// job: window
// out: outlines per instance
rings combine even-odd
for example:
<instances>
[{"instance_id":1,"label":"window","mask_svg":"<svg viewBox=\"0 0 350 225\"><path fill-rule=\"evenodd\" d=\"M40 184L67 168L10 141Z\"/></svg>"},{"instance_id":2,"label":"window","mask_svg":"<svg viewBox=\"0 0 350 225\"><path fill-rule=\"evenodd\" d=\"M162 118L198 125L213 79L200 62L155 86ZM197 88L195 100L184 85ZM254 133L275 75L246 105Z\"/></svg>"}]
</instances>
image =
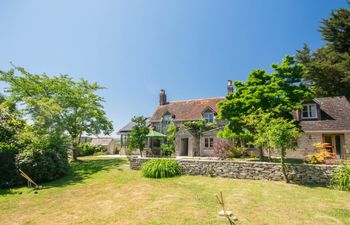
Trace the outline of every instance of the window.
<instances>
[{"instance_id":1,"label":"window","mask_svg":"<svg viewBox=\"0 0 350 225\"><path fill-rule=\"evenodd\" d=\"M173 117L169 114L165 115L164 114L163 121L165 124L169 124L171 122L172 118Z\"/></svg>"},{"instance_id":2,"label":"window","mask_svg":"<svg viewBox=\"0 0 350 225\"><path fill-rule=\"evenodd\" d=\"M214 139L215 138L205 138L205 147L208 148L212 148L213 147Z\"/></svg>"},{"instance_id":3,"label":"window","mask_svg":"<svg viewBox=\"0 0 350 225\"><path fill-rule=\"evenodd\" d=\"M203 118L206 122L210 123L213 123L214 121L214 113L210 112L206 113L203 114Z\"/></svg>"},{"instance_id":4,"label":"window","mask_svg":"<svg viewBox=\"0 0 350 225\"><path fill-rule=\"evenodd\" d=\"M303 106L302 114L302 118L317 118L317 109L316 104L307 104Z\"/></svg>"}]
</instances>

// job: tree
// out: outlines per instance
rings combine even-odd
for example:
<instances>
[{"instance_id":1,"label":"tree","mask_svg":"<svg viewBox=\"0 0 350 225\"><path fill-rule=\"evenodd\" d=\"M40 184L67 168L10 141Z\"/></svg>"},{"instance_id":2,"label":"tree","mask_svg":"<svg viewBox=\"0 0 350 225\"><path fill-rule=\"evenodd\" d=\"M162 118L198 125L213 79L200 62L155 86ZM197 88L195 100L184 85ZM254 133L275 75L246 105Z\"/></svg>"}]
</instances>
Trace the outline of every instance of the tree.
<instances>
[{"instance_id":1,"label":"tree","mask_svg":"<svg viewBox=\"0 0 350 225\"><path fill-rule=\"evenodd\" d=\"M274 72L268 73L263 70L253 70L248 77L248 80L244 82L236 81L235 83L236 89L234 93L227 96L225 101L219 103L219 111L218 115L219 119L226 120L231 123L225 126L224 130L218 133L219 137L230 138L234 138L238 140L238 144L252 142L259 143L258 145L261 149L261 157L262 155L262 148L265 144L260 141L264 139L264 130L259 130L259 122L264 114L269 114L268 118L282 118L297 124L293 119L291 112L295 110L302 109L302 100L306 100L311 98L313 93L302 81L304 73L304 66L295 63L293 57L286 56L279 65L275 64L271 65Z\"/></svg>"},{"instance_id":2,"label":"tree","mask_svg":"<svg viewBox=\"0 0 350 225\"><path fill-rule=\"evenodd\" d=\"M147 139L147 135L149 132L149 130L146 123L146 118L142 116L138 116L140 117L135 117L131 120L134 124L130 133L129 146L130 149L139 149L142 158L142 153L145 147L145 143Z\"/></svg>"},{"instance_id":3,"label":"tree","mask_svg":"<svg viewBox=\"0 0 350 225\"><path fill-rule=\"evenodd\" d=\"M90 83L82 78L80 81L74 81L69 75L63 75L50 77L45 74L38 75L29 73L23 67L15 67L7 72L0 71L0 80L7 82L10 86L6 90L10 95L8 101L18 103L24 103L24 113L29 116L34 123L33 127L40 133L47 134L53 133L57 136L67 133L70 138L72 146L72 154L73 160L77 160L77 153L80 142L81 136L84 133L95 135L102 133L109 134L112 130L112 123L107 118L102 103L104 99L95 93L102 88L95 83ZM21 75L15 75L17 71Z\"/></svg>"},{"instance_id":4,"label":"tree","mask_svg":"<svg viewBox=\"0 0 350 225\"><path fill-rule=\"evenodd\" d=\"M305 44L303 49L297 51L296 58L297 62L302 64L306 67L305 82L309 85L315 88L316 94L318 97L329 96L345 96L350 100L350 21L350 9L339 8L341 9L332 12L330 18L322 20L322 25L319 30L321 32L323 39L327 42L324 46L312 52L309 47Z\"/></svg>"},{"instance_id":5,"label":"tree","mask_svg":"<svg viewBox=\"0 0 350 225\"><path fill-rule=\"evenodd\" d=\"M286 183L289 183L289 180L287 172L287 168L285 164L286 155L286 151L295 149L295 141L300 137L301 133L301 129L295 125L294 121L290 121L283 118L273 118L267 127L266 132L266 136L268 140L272 147L280 151L281 165L283 175Z\"/></svg>"},{"instance_id":6,"label":"tree","mask_svg":"<svg viewBox=\"0 0 350 225\"><path fill-rule=\"evenodd\" d=\"M173 121L168 125L167 129L166 133L167 133L166 143L163 143L161 146L162 150L164 151L164 155L168 156L175 152L176 143L175 143L177 131L177 128Z\"/></svg>"}]
</instances>

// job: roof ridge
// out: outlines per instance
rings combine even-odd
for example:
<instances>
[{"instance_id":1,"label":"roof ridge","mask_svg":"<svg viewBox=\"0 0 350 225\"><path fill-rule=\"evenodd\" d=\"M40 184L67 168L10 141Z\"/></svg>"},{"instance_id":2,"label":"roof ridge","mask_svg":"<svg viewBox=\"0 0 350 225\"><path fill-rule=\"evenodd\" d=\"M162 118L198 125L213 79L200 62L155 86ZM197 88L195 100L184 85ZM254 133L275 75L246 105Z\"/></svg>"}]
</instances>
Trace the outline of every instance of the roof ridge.
<instances>
[{"instance_id":1,"label":"roof ridge","mask_svg":"<svg viewBox=\"0 0 350 225\"><path fill-rule=\"evenodd\" d=\"M182 100L178 100L170 101L169 103L179 102L192 101L208 100L213 99L224 99L225 97L223 96L221 97L216 97L204 98L194 99Z\"/></svg>"}]
</instances>

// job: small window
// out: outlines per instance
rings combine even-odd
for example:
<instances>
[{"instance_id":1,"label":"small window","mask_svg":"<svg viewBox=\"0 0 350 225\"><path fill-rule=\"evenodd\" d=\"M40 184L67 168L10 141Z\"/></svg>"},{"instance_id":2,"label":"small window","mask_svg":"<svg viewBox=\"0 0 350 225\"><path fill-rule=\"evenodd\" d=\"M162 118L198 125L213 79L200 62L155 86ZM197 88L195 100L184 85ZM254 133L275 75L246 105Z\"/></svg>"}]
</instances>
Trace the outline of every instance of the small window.
<instances>
[{"instance_id":1,"label":"small window","mask_svg":"<svg viewBox=\"0 0 350 225\"><path fill-rule=\"evenodd\" d=\"M316 104L308 104L303 106L302 114L302 118L317 118L317 109Z\"/></svg>"},{"instance_id":2,"label":"small window","mask_svg":"<svg viewBox=\"0 0 350 225\"><path fill-rule=\"evenodd\" d=\"M203 115L203 119L208 123L213 123L214 121L214 113L210 112L208 113L204 113Z\"/></svg>"},{"instance_id":3,"label":"small window","mask_svg":"<svg viewBox=\"0 0 350 225\"><path fill-rule=\"evenodd\" d=\"M165 115L164 114L163 121L165 124L169 124L172 120L172 116L170 115Z\"/></svg>"},{"instance_id":4,"label":"small window","mask_svg":"<svg viewBox=\"0 0 350 225\"><path fill-rule=\"evenodd\" d=\"M205 147L208 148L212 148L213 147L214 139L215 138L205 138Z\"/></svg>"}]
</instances>

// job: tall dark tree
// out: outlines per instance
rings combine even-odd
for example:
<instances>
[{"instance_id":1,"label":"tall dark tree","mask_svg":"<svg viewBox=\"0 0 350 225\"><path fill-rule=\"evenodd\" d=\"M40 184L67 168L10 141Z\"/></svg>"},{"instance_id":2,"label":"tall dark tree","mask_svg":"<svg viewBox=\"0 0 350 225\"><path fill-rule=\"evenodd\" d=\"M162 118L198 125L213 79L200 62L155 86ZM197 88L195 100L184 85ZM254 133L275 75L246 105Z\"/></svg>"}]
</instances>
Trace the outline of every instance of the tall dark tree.
<instances>
[{"instance_id":1,"label":"tall dark tree","mask_svg":"<svg viewBox=\"0 0 350 225\"><path fill-rule=\"evenodd\" d=\"M323 20L319 30L323 38L326 42L326 45L312 52L306 44L303 49L297 51L296 58L297 62L303 64L307 70L304 78L306 83L315 88L316 95L320 97L325 96L345 96L350 100L350 9L340 8L340 9L332 12L330 18Z\"/></svg>"}]
</instances>

